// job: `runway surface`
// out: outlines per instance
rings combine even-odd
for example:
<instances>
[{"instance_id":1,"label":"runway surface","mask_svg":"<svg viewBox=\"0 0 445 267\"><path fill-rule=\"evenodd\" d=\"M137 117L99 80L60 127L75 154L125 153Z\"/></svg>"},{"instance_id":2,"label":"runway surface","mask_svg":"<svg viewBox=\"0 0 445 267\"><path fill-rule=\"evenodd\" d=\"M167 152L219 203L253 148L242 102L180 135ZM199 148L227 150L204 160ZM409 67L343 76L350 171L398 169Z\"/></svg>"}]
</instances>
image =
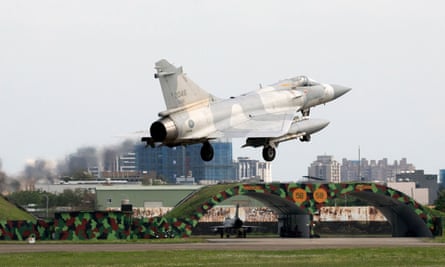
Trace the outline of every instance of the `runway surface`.
<instances>
[{"instance_id":1,"label":"runway surface","mask_svg":"<svg viewBox=\"0 0 445 267\"><path fill-rule=\"evenodd\" d=\"M411 238L322 238L312 239L290 238L255 238L237 239L211 239L198 243L175 243L171 244L155 243L126 243L114 244L75 244L63 243L53 244L41 243L29 244L25 242L22 244L10 244L4 243L0 244L0 253L17 253L40 252L113 252L167 250L266 250L271 251L328 248L382 247L427 247L440 246L445 248L445 243L436 243L429 239Z\"/></svg>"}]
</instances>

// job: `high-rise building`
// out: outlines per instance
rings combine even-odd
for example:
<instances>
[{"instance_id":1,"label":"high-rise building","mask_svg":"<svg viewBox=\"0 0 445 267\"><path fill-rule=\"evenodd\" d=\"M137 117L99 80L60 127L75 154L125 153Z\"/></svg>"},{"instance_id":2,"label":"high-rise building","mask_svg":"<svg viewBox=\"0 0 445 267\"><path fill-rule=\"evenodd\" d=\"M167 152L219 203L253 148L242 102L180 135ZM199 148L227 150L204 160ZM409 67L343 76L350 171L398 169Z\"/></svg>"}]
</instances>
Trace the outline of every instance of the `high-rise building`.
<instances>
[{"instance_id":1,"label":"high-rise building","mask_svg":"<svg viewBox=\"0 0 445 267\"><path fill-rule=\"evenodd\" d=\"M157 177L162 179L170 183L175 183L177 177L186 176L190 170L189 159L186 155L187 148L182 146L174 147L170 148L165 146L156 147L154 148L146 147L142 144L138 144L135 146L136 160L136 167L138 171L144 173L155 172Z\"/></svg>"},{"instance_id":2,"label":"high-rise building","mask_svg":"<svg viewBox=\"0 0 445 267\"><path fill-rule=\"evenodd\" d=\"M261 162L257 160L251 159L247 157L239 157L234 161L235 169L235 180L242 180L246 179L262 181L267 183L272 182L271 167L270 162Z\"/></svg>"},{"instance_id":3,"label":"high-rise building","mask_svg":"<svg viewBox=\"0 0 445 267\"><path fill-rule=\"evenodd\" d=\"M334 156L329 156L323 155L325 156L317 156L317 160L312 163L308 169L308 175L314 177L320 178L330 182L338 183L341 182L340 173L340 166L339 162L335 161L333 157Z\"/></svg>"},{"instance_id":4,"label":"high-rise building","mask_svg":"<svg viewBox=\"0 0 445 267\"><path fill-rule=\"evenodd\" d=\"M440 171L439 169L439 186L444 189L445 189L445 169L441 169Z\"/></svg>"},{"instance_id":5,"label":"high-rise building","mask_svg":"<svg viewBox=\"0 0 445 267\"><path fill-rule=\"evenodd\" d=\"M234 171L232 151L232 143L227 141L222 141L218 142L211 142L214 149L214 158L210 161L207 162L202 160L200 156L201 145L197 145L189 146L189 152L188 156L190 160L190 167L192 171L193 177L198 181L206 180L208 181L215 182L227 180L234 180Z\"/></svg>"},{"instance_id":6,"label":"high-rise building","mask_svg":"<svg viewBox=\"0 0 445 267\"><path fill-rule=\"evenodd\" d=\"M356 160L348 160L345 158L343 158L341 166L341 173L340 175L343 182L358 181L362 180L359 177L363 176L360 174L359 176L359 172L361 173L360 166L360 161Z\"/></svg>"},{"instance_id":7,"label":"high-rise building","mask_svg":"<svg viewBox=\"0 0 445 267\"><path fill-rule=\"evenodd\" d=\"M117 158L118 166L118 171L121 172L132 172L136 171L136 153L132 152L127 152L129 153L122 154Z\"/></svg>"},{"instance_id":8,"label":"high-rise building","mask_svg":"<svg viewBox=\"0 0 445 267\"><path fill-rule=\"evenodd\" d=\"M208 180L216 182L226 180L233 180L234 175L234 171L232 155L232 142L212 142L214 150L214 157L212 161L206 162L202 160L200 156L201 144L185 146L179 146L170 148L164 146L153 148L147 148L142 144L135 145L136 161L136 167L139 172L146 172L155 171L158 177L162 178L169 183L175 183L177 177L186 177L191 174L195 179L196 183L202 180Z\"/></svg>"},{"instance_id":9,"label":"high-rise building","mask_svg":"<svg viewBox=\"0 0 445 267\"><path fill-rule=\"evenodd\" d=\"M260 178L264 183L271 183L272 181L272 173L271 162L268 162L264 161L262 162L258 162L258 175Z\"/></svg>"},{"instance_id":10,"label":"high-rise building","mask_svg":"<svg viewBox=\"0 0 445 267\"><path fill-rule=\"evenodd\" d=\"M369 161L363 157L360 161L356 160L348 160L344 158L342 161L341 172L341 179L343 182L354 181L372 181L391 182L395 182L396 174L404 172L414 171L416 167L412 164L407 163L406 157L398 161L394 161L393 165L388 163L388 159L385 158L377 161L373 160Z\"/></svg>"},{"instance_id":11,"label":"high-rise building","mask_svg":"<svg viewBox=\"0 0 445 267\"><path fill-rule=\"evenodd\" d=\"M244 179L251 179L259 181L270 182L272 181L270 162L261 162L257 160L252 160L248 158L240 158L234 162L232 158L232 143L228 141L211 142L214 149L214 159L208 162L203 161L200 156L201 144L172 147L162 146L153 148L147 147L141 143L136 144L132 147L128 147L124 150L108 149L103 152L103 164L104 168L103 173L106 177L115 178L125 178L129 177L134 178L141 177L141 175L151 173L156 178L161 179L169 183L175 183L185 178L193 177L195 182L212 184L223 181L234 181Z\"/></svg>"},{"instance_id":12,"label":"high-rise building","mask_svg":"<svg viewBox=\"0 0 445 267\"><path fill-rule=\"evenodd\" d=\"M103 152L103 168L100 173L100 177L104 178L119 179L126 179L130 181L140 181L140 174L137 169L136 157L136 153L133 151L127 151L125 152L112 149L108 149Z\"/></svg>"}]
</instances>

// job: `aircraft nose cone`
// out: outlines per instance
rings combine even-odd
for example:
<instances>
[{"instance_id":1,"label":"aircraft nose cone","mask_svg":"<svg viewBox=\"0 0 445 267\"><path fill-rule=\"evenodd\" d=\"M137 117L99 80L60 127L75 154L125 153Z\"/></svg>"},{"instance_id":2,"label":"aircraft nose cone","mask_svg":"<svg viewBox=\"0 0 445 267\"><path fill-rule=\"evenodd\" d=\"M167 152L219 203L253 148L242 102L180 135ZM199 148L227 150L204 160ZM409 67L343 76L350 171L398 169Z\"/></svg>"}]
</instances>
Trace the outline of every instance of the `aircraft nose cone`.
<instances>
[{"instance_id":1,"label":"aircraft nose cone","mask_svg":"<svg viewBox=\"0 0 445 267\"><path fill-rule=\"evenodd\" d=\"M339 85L330 85L332 86L334 90L334 94L333 99L335 99L345 94L351 90L351 88Z\"/></svg>"}]
</instances>

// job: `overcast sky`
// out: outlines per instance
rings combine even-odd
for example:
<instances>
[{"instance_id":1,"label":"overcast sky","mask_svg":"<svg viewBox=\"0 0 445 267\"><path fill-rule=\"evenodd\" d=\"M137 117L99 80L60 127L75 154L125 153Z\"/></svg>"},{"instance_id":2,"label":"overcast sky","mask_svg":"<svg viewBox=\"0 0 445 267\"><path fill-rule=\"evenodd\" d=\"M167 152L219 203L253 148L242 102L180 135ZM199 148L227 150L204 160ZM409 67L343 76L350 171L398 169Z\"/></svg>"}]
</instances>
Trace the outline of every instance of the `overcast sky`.
<instances>
[{"instance_id":1,"label":"overcast sky","mask_svg":"<svg viewBox=\"0 0 445 267\"><path fill-rule=\"evenodd\" d=\"M342 158L357 159L359 145L362 157L369 159L388 158L390 162L405 157L419 169L436 175L445 165L445 51L445 2L441 1L236 1L59 1L32 1L2 0L0 4L0 156L5 171L11 175L22 170L28 159L42 158L57 160L85 145L101 146L122 141L118 136L147 128L165 106L158 81L153 78L155 61L164 58L183 67L188 76L203 88L220 97L235 96L288 77L305 74L320 82L333 83L353 87L352 91L331 103L312 109L311 117L331 120L330 126L312 137L310 144L293 141L280 144L277 157L272 166L274 180L296 180L307 174L307 168L317 155L332 155L340 162ZM234 147L234 156L248 156L261 160L261 149L239 149ZM242 139L233 141L238 148Z\"/></svg>"}]
</instances>

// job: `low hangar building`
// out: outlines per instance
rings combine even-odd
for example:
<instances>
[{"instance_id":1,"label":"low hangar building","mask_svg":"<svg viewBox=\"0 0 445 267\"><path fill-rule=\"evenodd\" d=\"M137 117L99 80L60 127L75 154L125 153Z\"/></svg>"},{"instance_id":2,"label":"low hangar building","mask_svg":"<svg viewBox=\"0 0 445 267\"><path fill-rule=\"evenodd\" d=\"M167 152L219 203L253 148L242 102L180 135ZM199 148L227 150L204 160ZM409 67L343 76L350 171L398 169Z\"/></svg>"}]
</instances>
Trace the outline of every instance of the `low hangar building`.
<instances>
[{"instance_id":1,"label":"low hangar building","mask_svg":"<svg viewBox=\"0 0 445 267\"><path fill-rule=\"evenodd\" d=\"M127 200L133 205L133 208L172 208L178 204L182 200L202 187L201 185L165 185L153 186L131 185L112 185L108 186L100 186L96 187L96 210L119 210L121 206L122 201Z\"/></svg>"},{"instance_id":2,"label":"low hangar building","mask_svg":"<svg viewBox=\"0 0 445 267\"><path fill-rule=\"evenodd\" d=\"M122 203L128 203L132 205L133 211L133 216L138 217L151 217L162 216L193 194L206 185L157 185L153 186L135 185L105 185L96 187L96 210L105 211L120 211ZM265 205L259 201L246 196L239 195L227 200L217 205L223 207L230 206L232 211L237 203L245 207L262 207Z\"/></svg>"}]
</instances>

